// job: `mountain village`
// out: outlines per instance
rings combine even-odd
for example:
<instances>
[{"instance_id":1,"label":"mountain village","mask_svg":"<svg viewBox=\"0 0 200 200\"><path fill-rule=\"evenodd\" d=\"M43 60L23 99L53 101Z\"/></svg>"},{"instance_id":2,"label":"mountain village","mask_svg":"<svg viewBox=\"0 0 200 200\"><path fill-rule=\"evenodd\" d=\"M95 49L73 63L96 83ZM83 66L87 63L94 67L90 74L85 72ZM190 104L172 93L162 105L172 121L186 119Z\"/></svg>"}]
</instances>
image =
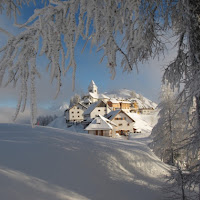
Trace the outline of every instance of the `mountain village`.
<instances>
[{"instance_id":1,"label":"mountain village","mask_svg":"<svg viewBox=\"0 0 200 200\"><path fill-rule=\"evenodd\" d=\"M135 124L134 113L145 115L153 114L156 104L152 102L154 104L145 103L146 99L140 95L134 94L129 98L112 97L112 95L98 94L98 88L93 79L88 87L88 95L83 95L79 102L75 104L70 106L69 108L65 110L64 115L68 128L74 124L82 124L87 132L90 134L102 136L112 137L116 137L118 135L128 136L130 132L131 133L138 133L141 131Z\"/></svg>"}]
</instances>

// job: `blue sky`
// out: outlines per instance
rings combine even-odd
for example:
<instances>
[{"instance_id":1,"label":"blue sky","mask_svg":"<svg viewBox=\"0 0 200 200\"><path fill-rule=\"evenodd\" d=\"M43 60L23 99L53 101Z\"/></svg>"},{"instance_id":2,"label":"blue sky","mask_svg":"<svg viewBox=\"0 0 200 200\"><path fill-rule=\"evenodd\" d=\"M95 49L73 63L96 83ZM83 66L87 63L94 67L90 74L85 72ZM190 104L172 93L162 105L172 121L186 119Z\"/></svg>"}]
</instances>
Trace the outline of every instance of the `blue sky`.
<instances>
[{"instance_id":1,"label":"blue sky","mask_svg":"<svg viewBox=\"0 0 200 200\"><path fill-rule=\"evenodd\" d=\"M96 53L94 47L91 53L89 44L83 53L81 53L83 45L83 41L80 40L76 47L76 51L75 52L77 65L76 76L76 81L75 83L76 87L74 92L72 90L72 78L71 80L72 71L70 70L63 79L63 86L61 90L60 94L56 100L54 98L55 93L55 89L54 85L50 86L50 79L49 75L45 72L45 68L47 64L47 60L44 56L38 59L37 65L40 69L42 76L41 80L38 80L37 86L38 86L37 98L39 107L47 108L53 105L60 105L64 102L67 102L74 93L81 93L87 92L87 88L91 80L94 80L99 89L100 92L112 91L113 90L126 88L127 89L133 90L158 103L158 99L160 90L163 67L167 65L174 55L174 50L172 50L167 53L165 58L162 57L161 56L159 62L157 58L155 60L151 60L147 63L139 64L139 74L134 70L130 73L123 73L119 63L116 70L116 76L114 80L111 80L111 75L108 68L106 66L106 60L99 64L101 57L101 53ZM0 88L0 107L15 107L17 103L17 98L18 88L14 89L10 87L6 88ZM9 19L4 13L0 18L0 26L15 34L19 33L19 30L13 26L13 19ZM33 14L35 6L32 3L29 7L25 6L21 11L21 16L18 16L18 23L23 23ZM0 34L1 37L0 42L1 47L5 43L6 37ZM40 8L44 5L40 4L36 8Z\"/></svg>"}]
</instances>

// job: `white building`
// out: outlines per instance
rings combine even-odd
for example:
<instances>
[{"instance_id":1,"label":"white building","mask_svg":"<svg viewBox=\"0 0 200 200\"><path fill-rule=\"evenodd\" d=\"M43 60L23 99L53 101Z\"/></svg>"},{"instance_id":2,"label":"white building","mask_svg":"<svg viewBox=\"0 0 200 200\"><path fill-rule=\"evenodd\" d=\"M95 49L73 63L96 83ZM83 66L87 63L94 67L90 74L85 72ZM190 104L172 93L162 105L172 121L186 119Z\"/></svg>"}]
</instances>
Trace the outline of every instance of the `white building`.
<instances>
[{"instance_id":1,"label":"white building","mask_svg":"<svg viewBox=\"0 0 200 200\"><path fill-rule=\"evenodd\" d=\"M86 120L86 121L90 119L92 119L98 116L98 115L102 115L103 116L107 114L111 111L107 104L105 104L107 103L101 100L98 101L90 105L87 110L86 109L83 115L84 115L84 120Z\"/></svg>"},{"instance_id":2,"label":"white building","mask_svg":"<svg viewBox=\"0 0 200 200\"><path fill-rule=\"evenodd\" d=\"M86 109L87 111L87 107L80 103L79 103L75 105L65 111L65 114L66 122L80 122L84 120L84 118L83 114Z\"/></svg>"},{"instance_id":3,"label":"white building","mask_svg":"<svg viewBox=\"0 0 200 200\"><path fill-rule=\"evenodd\" d=\"M94 82L93 79L88 87L88 94L84 96L83 95L83 100L84 104L89 105L91 103L92 103L96 102L100 100L107 101L109 100L109 97L105 96L107 95L102 94L98 94L98 88Z\"/></svg>"},{"instance_id":4,"label":"white building","mask_svg":"<svg viewBox=\"0 0 200 200\"><path fill-rule=\"evenodd\" d=\"M99 115L84 129L87 130L89 134L95 135L102 136L112 137L112 133L113 127L114 127L118 126L106 118L101 115Z\"/></svg>"},{"instance_id":5,"label":"white building","mask_svg":"<svg viewBox=\"0 0 200 200\"><path fill-rule=\"evenodd\" d=\"M107 118L115 124L118 126L116 128L115 126L113 130L113 134L114 136L117 132L120 135L128 135L128 133L136 131L134 129L134 123L135 123L134 119L131 118L125 111L121 110L116 110L114 111L113 111L107 114L106 117Z\"/></svg>"}]
</instances>

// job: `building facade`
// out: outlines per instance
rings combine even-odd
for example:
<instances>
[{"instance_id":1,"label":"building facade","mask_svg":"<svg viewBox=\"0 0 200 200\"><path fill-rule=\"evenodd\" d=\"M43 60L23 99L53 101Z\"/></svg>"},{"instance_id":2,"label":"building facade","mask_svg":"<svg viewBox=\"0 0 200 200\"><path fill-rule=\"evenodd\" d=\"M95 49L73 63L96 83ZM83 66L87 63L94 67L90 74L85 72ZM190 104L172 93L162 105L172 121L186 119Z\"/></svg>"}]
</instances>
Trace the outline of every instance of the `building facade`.
<instances>
[{"instance_id":1,"label":"building facade","mask_svg":"<svg viewBox=\"0 0 200 200\"><path fill-rule=\"evenodd\" d=\"M65 116L66 122L80 122L84 120L84 116L83 115L84 111L88 108L85 106L80 103L79 103L75 105L65 111Z\"/></svg>"}]
</instances>

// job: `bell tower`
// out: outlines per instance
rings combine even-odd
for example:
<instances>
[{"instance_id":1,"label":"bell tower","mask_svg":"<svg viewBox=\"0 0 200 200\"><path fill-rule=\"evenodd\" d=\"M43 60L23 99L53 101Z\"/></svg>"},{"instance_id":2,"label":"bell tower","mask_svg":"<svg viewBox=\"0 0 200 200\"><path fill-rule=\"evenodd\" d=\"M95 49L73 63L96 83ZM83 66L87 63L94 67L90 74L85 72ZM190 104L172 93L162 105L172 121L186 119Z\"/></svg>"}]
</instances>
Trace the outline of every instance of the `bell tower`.
<instances>
[{"instance_id":1,"label":"bell tower","mask_svg":"<svg viewBox=\"0 0 200 200\"><path fill-rule=\"evenodd\" d=\"M98 88L94 82L93 79L88 87L88 92L89 92L93 93L98 94Z\"/></svg>"}]
</instances>

